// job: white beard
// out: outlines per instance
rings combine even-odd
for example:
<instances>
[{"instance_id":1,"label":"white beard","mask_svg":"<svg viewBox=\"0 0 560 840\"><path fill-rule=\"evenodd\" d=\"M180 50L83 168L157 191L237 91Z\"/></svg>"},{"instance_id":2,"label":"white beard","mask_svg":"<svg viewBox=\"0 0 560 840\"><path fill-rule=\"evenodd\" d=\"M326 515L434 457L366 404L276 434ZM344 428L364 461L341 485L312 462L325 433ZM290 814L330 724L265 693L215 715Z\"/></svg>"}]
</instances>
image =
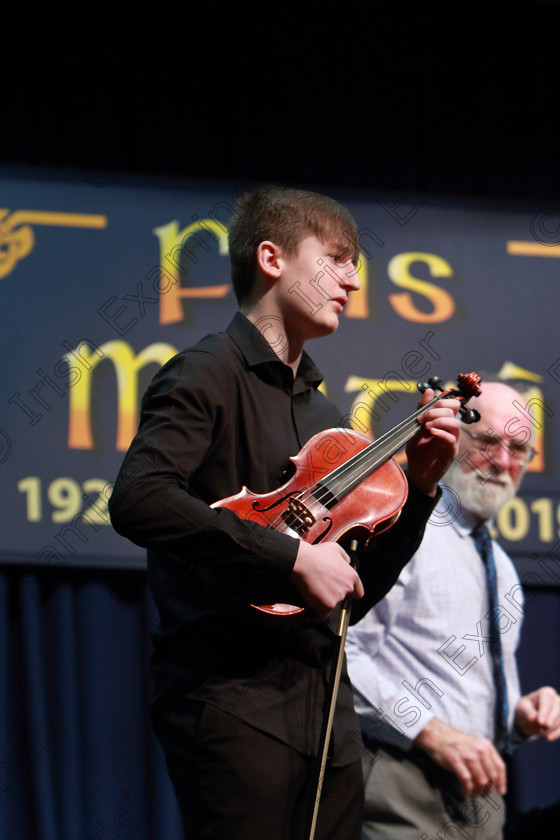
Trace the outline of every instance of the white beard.
<instances>
[{"instance_id":1,"label":"white beard","mask_svg":"<svg viewBox=\"0 0 560 840\"><path fill-rule=\"evenodd\" d=\"M518 484L514 483L509 473L492 474L492 479L482 481L474 470L467 467L466 471L460 463L455 461L444 478L443 482L448 485L457 493L464 508L484 520L493 519L504 504L515 496Z\"/></svg>"}]
</instances>

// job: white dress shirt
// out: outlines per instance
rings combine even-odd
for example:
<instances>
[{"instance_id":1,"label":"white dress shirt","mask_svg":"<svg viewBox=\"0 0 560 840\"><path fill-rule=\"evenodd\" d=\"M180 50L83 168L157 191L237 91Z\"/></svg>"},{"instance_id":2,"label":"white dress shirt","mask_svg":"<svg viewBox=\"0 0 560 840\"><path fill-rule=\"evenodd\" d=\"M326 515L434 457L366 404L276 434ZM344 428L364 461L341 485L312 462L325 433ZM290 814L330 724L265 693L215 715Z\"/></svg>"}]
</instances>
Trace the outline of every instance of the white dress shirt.
<instances>
[{"instance_id":1,"label":"white dress shirt","mask_svg":"<svg viewBox=\"0 0 560 840\"><path fill-rule=\"evenodd\" d=\"M346 647L349 674L354 687L355 703L365 740L389 743L406 750L433 716L462 732L494 740L495 694L492 659L489 646L488 603L484 565L470 534L477 520L460 509L456 495L444 488L443 496L428 522L422 544L388 595L357 624L349 629ZM516 654L524 610L522 588L513 563L497 543L492 541L498 581L499 623L508 689L510 729L520 694Z\"/></svg>"}]
</instances>

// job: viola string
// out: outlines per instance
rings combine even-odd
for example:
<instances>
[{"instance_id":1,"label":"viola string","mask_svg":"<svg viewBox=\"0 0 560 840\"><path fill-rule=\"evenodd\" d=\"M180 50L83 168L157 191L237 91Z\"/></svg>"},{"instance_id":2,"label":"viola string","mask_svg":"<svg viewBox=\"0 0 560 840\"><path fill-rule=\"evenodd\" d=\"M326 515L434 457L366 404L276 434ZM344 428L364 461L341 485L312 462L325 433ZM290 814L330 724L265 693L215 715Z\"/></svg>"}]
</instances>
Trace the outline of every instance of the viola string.
<instances>
[{"instance_id":1,"label":"viola string","mask_svg":"<svg viewBox=\"0 0 560 840\"><path fill-rule=\"evenodd\" d=\"M304 495L299 497L303 504L316 502L320 504L330 495L343 496L356 484L384 463L422 427L414 423L417 417L433 405L441 400L441 396L435 398L363 450L328 474L329 484L322 487L323 493L315 495L310 488Z\"/></svg>"},{"instance_id":2,"label":"viola string","mask_svg":"<svg viewBox=\"0 0 560 840\"><path fill-rule=\"evenodd\" d=\"M347 493L353 485L361 482L363 478L387 461L394 453L416 433L417 429L412 423L418 415L433 403L429 403L428 406L418 411L382 437L368 446L348 461L333 470L329 475L329 484L320 487L321 493L315 494L311 488L307 488L298 498L307 508L310 512L324 506L323 502L331 495L339 496ZM278 525L286 522L281 513L269 526L275 529ZM305 522L292 512L291 517L302 526ZM349 480L343 481L347 475ZM397 432L401 433L399 438Z\"/></svg>"},{"instance_id":3,"label":"viola string","mask_svg":"<svg viewBox=\"0 0 560 840\"><path fill-rule=\"evenodd\" d=\"M302 494L297 497L307 508L311 512L319 507L324 507L323 502L327 500L330 496L341 497L351 490L354 485L358 484L368 475L384 463L415 435L421 426L415 423L416 418L450 394L446 393L435 397L377 440L373 442L361 451L328 474L329 483L319 487L321 492L316 495L311 488L307 488ZM286 523L282 512L269 526L276 529L278 524ZM300 525L304 526L304 520L298 517L295 513L291 513L292 519Z\"/></svg>"}]
</instances>

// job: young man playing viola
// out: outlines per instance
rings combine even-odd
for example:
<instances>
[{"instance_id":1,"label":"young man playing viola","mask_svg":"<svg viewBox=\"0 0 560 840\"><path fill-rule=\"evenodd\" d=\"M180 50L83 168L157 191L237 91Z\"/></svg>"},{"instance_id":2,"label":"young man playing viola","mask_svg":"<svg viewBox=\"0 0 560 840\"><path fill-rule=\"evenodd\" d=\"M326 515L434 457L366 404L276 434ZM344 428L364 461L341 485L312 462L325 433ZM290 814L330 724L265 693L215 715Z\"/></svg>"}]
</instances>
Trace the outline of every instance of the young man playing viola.
<instances>
[{"instance_id":1,"label":"young man playing viola","mask_svg":"<svg viewBox=\"0 0 560 840\"><path fill-rule=\"evenodd\" d=\"M140 427L123 462L109 506L115 530L148 550L148 579L160 617L151 663L154 685L153 720L181 808L186 839L239 840L305 840L314 793L312 769L317 755L335 639L336 607L348 596L355 598L352 620L357 620L390 589L419 544L428 518L439 495L438 483L457 453L459 401L450 399L427 410L420 418L423 425L407 447L408 499L396 524L360 551L360 575L351 567L347 553L336 541L311 544L210 505L247 487L254 493L265 494L288 482L293 458L315 433L341 425L341 413L317 390L322 376L304 350L305 341L335 332L349 295L359 287L355 266L358 258L357 230L351 215L333 199L305 191L268 186L247 193L240 201L229 234L232 281L240 307L227 329L178 354L158 372L143 399ZM359 731L345 667L341 677L315 840L351 840L360 836L363 800ZM307 608L304 620L288 628L255 624L244 605L258 601L299 603ZM306 292L320 284L323 303L311 309ZM428 390L419 403L424 406L433 394Z\"/></svg>"}]
</instances>

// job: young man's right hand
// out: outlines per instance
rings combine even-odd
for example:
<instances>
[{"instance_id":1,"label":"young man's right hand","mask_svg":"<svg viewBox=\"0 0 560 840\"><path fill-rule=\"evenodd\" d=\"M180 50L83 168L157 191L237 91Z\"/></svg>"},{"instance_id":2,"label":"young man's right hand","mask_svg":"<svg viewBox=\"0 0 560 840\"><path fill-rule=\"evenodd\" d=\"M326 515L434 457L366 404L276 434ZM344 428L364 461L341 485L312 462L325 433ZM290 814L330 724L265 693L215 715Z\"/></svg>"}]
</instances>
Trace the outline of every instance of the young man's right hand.
<instances>
[{"instance_id":1,"label":"young man's right hand","mask_svg":"<svg viewBox=\"0 0 560 840\"><path fill-rule=\"evenodd\" d=\"M360 598L364 596L364 589L358 574L350 564L350 557L337 542L323 542L315 545L300 541L295 563L291 575L291 582L307 607L313 610L315 621L321 621L327 618L331 611L347 597Z\"/></svg>"}]
</instances>

